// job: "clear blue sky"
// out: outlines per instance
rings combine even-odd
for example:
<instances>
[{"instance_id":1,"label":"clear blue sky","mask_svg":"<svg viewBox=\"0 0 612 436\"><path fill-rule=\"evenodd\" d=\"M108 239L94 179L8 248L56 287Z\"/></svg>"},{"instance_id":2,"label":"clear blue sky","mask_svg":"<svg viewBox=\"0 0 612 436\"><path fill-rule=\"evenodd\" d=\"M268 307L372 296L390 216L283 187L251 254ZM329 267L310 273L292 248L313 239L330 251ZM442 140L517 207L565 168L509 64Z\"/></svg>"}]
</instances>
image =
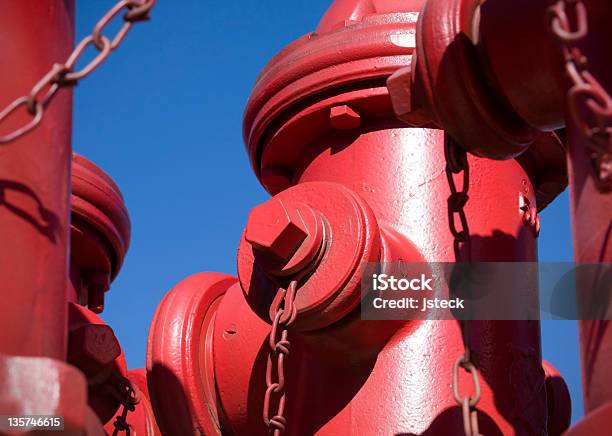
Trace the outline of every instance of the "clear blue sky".
<instances>
[{"instance_id":1,"label":"clear blue sky","mask_svg":"<svg viewBox=\"0 0 612 436\"><path fill-rule=\"evenodd\" d=\"M75 88L74 148L108 172L118 184L126 200L132 223L131 246L122 271L107 297L107 306L102 316L114 329L124 349L131 369L144 366L148 328L158 302L171 287L190 274L201 271L217 271L235 274L235 257L238 241L250 209L269 198L252 174L243 145L241 133L242 112L255 79L268 60L284 46L314 28L331 0L242 0L233 2L177 1L159 0L151 22L135 26L123 44L100 69ZM582 415L576 322L547 321L542 324L543 356L560 370L570 387L574 404L574 419ZM543 213L540 243L540 260L572 260L568 197L566 193ZM83 37L113 2L106 0L77 1L77 39Z\"/></svg>"}]
</instances>

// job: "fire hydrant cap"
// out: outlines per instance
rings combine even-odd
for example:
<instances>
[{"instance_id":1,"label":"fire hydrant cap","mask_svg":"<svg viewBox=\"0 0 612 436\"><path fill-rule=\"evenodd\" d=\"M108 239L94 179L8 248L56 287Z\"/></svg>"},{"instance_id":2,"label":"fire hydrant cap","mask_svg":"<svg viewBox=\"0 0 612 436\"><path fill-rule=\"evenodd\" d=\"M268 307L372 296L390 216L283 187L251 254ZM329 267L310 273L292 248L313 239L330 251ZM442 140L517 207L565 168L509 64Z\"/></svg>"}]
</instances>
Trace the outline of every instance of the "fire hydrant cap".
<instances>
[{"instance_id":1,"label":"fire hydrant cap","mask_svg":"<svg viewBox=\"0 0 612 436\"><path fill-rule=\"evenodd\" d=\"M299 155L299 151L307 145L308 137L329 129L354 129L365 123L372 116L389 116L394 118L393 109L386 90L386 79L397 70L406 65L414 48L418 2L410 2L398 12L397 2L393 8L390 1L369 1L335 2L317 32L305 35L282 50L261 72L246 107L243 125L244 138L253 168L260 179L262 168L277 164L273 162L265 163L263 153L270 141L281 140L276 134L285 123L303 134L287 135L286 143L276 145L284 151L282 159ZM313 108L326 99L345 93L347 89L353 92L345 101L329 102L322 116ZM307 120L300 115L288 121L286 117L296 109L305 112ZM265 188L274 193L278 191L264 183ZM361 100L354 106L349 103L352 99ZM382 94L372 91L373 87L379 88ZM304 126L297 124L303 121Z\"/></svg>"},{"instance_id":2,"label":"fire hydrant cap","mask_svg":"<svg viewBox=\"0 0 612 436\"><path fill-rule=\"evenodd\" d=\"M82 233L87 233L92 229L96 231L94 238L102 237L107 246L113 249L108 254L111 265L110 277L115 278L120 269L129 246L131 225L128 213L120 190L110 177L96 165L79 154L74 153L72 169L72 194L71 198L72 210L72 222L73 230L77 230ZM99 269L104 271L104 266Z\"/></svg>"},{"instance_id":3,"label":"fire hydrant cap","mask_svg":"<svg viewBox=\"0 0 612 436\"><path fill-rule=\"evenodd\" d=\"M313 330L325 327L339 321L357 307L361 299L360 287L362 274L367 262L379 261L381 253L381 240L378 224L370 207L355 193L342 185L326 182L308 182L288 189L277 195L271 202L304 205L319 214L321 226L311 224L307 227L310 233L325 226L321 250L317 249L316 237L311 245L305 242L312 263L302 263L301 267L313 266L305 271L295 267L289 271L271 272L268 260L258 254L258 249L248 240L256 231L249 226L261 223L266 226L265 221L254 221L249 223L240 243L238 255L238 270L241 287L249 304L261 318L269 321L269 307L281 282L286 282L301 276L295 302L298 314L294 328L301 330Z\"/></svg>"}]
</instances>

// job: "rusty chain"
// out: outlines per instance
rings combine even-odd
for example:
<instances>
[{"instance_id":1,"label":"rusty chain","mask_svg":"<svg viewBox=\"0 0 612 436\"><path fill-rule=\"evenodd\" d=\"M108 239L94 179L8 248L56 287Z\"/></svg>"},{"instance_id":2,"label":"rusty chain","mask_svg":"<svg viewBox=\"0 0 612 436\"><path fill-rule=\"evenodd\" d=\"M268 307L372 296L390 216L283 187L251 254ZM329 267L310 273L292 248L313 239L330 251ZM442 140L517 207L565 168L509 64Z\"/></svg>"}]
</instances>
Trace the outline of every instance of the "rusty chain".
<instances>
[{"instance_id":1,"label":"rusty chain","mask_svg":"<svg viewBox=\"0 0 612 436\"><path fill-rule=\"evenodd\" d=\"M444 148L446 164L445 170L451 194L448 199L448 216L449 226L453 239L453 246L456 261L471 261L471 254L468 223L466 214L464 209L469 199L469 166L466 151L459 147L449 135L445 134ZM477 370L471 359L471 353L469 329L469 320L464 320L462 328L464 347L464 354L457 359L452 369L453 395L457 403L462 409L463 424L466 436L479 436L477 413L475 407L480 399L480 387ZM459 367L471 374L474 388L473 396L461 396L459 392ZM455 182L455 175L462 174L463 182L459 191ZM459 218L459 227L455 218Z\"/></svg>"},{"instance_id":2,"label":"rusty chain","mask_svg":"<svg viewBox=\"0 0 612 436\"><path fill-rule=\"evenodd\" d=\"M284 416L285 408L285 383L284 364L290 350L290 343L288 339L288 327L294 322L297 315L297 309L295 303L295 296L297 289L297 281L293 280L286 289L280 287L270 309L270 317L272 325L268 340L270 349L267 361L266 372L266 389L263 406L263 421L269 429L269 433L278 436L286 431L287 421ZM277 413L270 419L270 409L273 393L278 398ZM276 379L272 378L274 370L276 370ZM276 359L276 365L273 364Z\"/></svg>"},{"instance_id":3,"label":"rusty chain","mask_svg":"<svg viewBox=\"0 0 612 436\"><path fill-rule=\"evenodd\" d=\"M121 432L125 432L125 436L130 436L131 432L131 428L127 420L128 413L134 411L136 405L139 401L136 391L129 380L121 376L117 376L119 389L116 395L120 402L122 409L121 414L117 415L113 424L114 428L112 436L116 436Z\"/></svg>"},{"instance_id":4,"label":"rusty chain","mask_svg":"<svg viewBox=\"0 0 612 436\"><path fill-rule=\"evenodd\" d=\"M469 321L465 320L463 326L464 354L457 359L453 367L453 395L455 400L462 410L462 414L465 436L481 436L478 426L478 419L475 407L479 403L481 392L477 369L471 359L471 353L469 335ZM459 368L462 368L471 375L473 387L473 396L466 395L462 397L459 391Z\"/></svg>"},{"instance_id":5,"label":"rusty chain","mask_svg":"<svg viewBox=\"0 0 612 436\"><path fill-rule=\"evenodd\" d=\"M39 125L43 118L45 110L60 88L75 86L78 81L92 73L124 39L135 23L149 19L149 12L155 4L155 0L120 0L96 23L91 34L82 39L64 63L56 63L51 68L32 88L29 94L19 97L0 112L0 124L23 106L30 116L30 120L25 124L9 133L0 136L0 145L8 143L17 139L31 131ZM105 29L121 11L125 11L123 18L124 23L118 32L111 39L103 34ZM89 63L79 70L74 69L77 62L89 46L93 46L99 52Z\"/></svg>"},{"instance_id":6,"label":"rusty chain","mask_svg":"<svg viewBox=\"0 0 612 436\"><path fill-rule=\"evenodd\" d=\"M451 193L448 199L448 218L450 230L453 237L454 251L457 261L465 257L468 262L470 259L469 236L469 229L467 219L464 208L469 198L468 194L469 184L469 167L467 159L467 153L455 143L449 135L445 133L445 152L446 166L445 171ZM457 174L462 174L463 178L462 188L459 191L453 176ZM460 229L457 226L456 217L459 219ZM467 252L467 256L462 256L462 251Z\"/></svg>"},{"instance_id":7,"label":"rusty chain","mask_svg":"<svg viewBox=\"0 0 612 436\"><path fill-rule=\"evenodd\" d=\"M587 140L587 144L590 150L594 176L598 188L603 192L608 192L612 190L612 98L588 69L588 60L577 44L587 37L589 30L587 8L582 0L556 0L548 9L551 29L562 48L565 63L566 73L572 82L572 86L568 92L567 97L568 113L574 123Z\"/></svg>"}]
</instances>

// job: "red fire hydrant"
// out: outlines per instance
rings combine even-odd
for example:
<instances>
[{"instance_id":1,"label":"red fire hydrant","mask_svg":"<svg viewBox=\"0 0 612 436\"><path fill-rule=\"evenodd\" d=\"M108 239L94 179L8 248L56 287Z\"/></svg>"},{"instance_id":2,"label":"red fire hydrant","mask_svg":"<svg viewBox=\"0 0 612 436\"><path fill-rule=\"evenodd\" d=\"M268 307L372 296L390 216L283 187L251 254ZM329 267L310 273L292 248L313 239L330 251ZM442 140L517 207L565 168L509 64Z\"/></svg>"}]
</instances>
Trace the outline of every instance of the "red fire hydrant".
<instances>
[{"instance_id":1,"label":"red fire hydrant","mask_svg":"<svg viewBox=\"0 0 612 436\"><path fill-rule=\"evenodd\" d=\"M425 111L405 110L420 127L409 127L396 117L387 85L389 77L408 64L414 52L417 20L423 1L334 1L315 32L300 38L275 57L259 77L245 112L244 134L254 171L273 198L252 211L238 250L238 279L210 272L192 276L169 293L159 307L150 331L147 361L151 397L163 432L170 434L306 434L464 434L461 399L475 400L471 374L458 371L458 400L453 397L453 365L469 349L471 370L480 387L476 418L481 434L539 434L568 427L570 398L546 380L559 375L542 367L538 321L472 322L468 333L457 321L363 321L359 312L361 278L366 262L407 261L536 261L537 213L565 188L564 150L555 134L539 134L529 151L514 159L496 161L470 156L466 161ZM462 190L469 192L469 202L448 203L451 189ZM188 405L177 412L178 400ZM449 217L461 224L449 225Z\"/></svg>"},{"instance_id":2,"label":"red fire hydrant","mask_svg":"<svg viewBox=\"0 0 612 436\"><path fill-rule=\"evenodd\" d=\"M128 370L122 349L112 329L97 314L104 310L104 294L109 290L111 283L119 273L129 245L131 225L126 207L119 189L110 177L94 164L80 155L74 154L72 164L72 191L70 284L68 288L68 362L78 368L87 377L88 405L108 434L112 434L116 429L120 431L129 430L138 434L154 436L160 434L149 398L147 385L142 370Z\"/></svg>"}]
</instances>

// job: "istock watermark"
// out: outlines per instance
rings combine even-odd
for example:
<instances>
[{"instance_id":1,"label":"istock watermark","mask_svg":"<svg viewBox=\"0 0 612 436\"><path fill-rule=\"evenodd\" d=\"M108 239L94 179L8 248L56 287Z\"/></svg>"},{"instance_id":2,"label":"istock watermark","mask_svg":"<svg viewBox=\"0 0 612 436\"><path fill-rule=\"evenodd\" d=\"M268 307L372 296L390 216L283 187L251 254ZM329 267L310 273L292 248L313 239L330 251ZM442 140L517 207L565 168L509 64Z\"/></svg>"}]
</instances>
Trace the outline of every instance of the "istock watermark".
<instances>
[{"instance_id":1,"label":"istock watermark","mask_svg":"<svg viewBox=\"0 0 612 436\"><path fill-rule=\"evenodd\" d=\"M434 309L464 309L464 300L458 297L451 299L444 299L436 297L428 298L424 296L418 297L409 296L405 297L401 297L385 298L381 296L374 296L372 303L373 309L404 309L415 310L423 312ZM433 284L434 278L421 273L419 278L396 277L388 274L372 274L372 291L434 291Z\"/></svg>"},{"instance_id":2,"label":"istock watermark","mask_svg":"<svg viewBox=\"0 0 612 436\"><path fill-rule=\"evenodd\" d=\"M556 319L612 320L612 264L537 263L529 262L478 262L474 263L371 263L366 266L362 281L361 315L363 319L374 320L394 319L399 320L424 319L521 320Z\"/></svg>"},{"instance_id":3,"label":"istock watermark","mask_svg":"<svg viewBox=\"0 0 612 436\"><path fill-rule=\"evenodd\" d=\"M433 288L431 287L432 277L427 278L425 274L421 274L421 278L415 278L411 279L405 278L397 278L391 275L385 274L373 274L373 289L376 290L384 291L389 289L405 291L410 289L415 291L422 290L426 290L433 291Z\"/></svg>"}]
</instances>

